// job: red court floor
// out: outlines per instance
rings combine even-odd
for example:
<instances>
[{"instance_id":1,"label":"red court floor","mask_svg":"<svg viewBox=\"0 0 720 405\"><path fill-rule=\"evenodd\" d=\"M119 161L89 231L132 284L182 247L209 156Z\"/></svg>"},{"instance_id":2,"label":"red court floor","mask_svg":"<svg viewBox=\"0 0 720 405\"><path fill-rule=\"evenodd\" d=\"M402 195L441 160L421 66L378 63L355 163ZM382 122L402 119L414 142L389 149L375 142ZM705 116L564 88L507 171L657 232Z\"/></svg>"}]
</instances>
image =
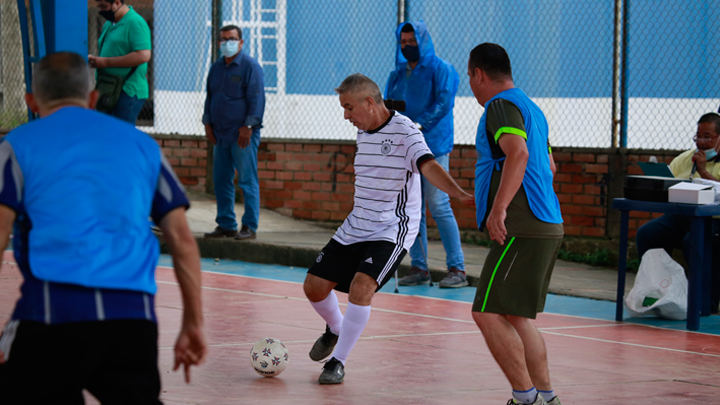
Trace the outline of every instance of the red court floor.
<instances>
[{"instance_id":1,"label":"red court floor","mask_svg":"<svg viewBox=\"0 0 720 405\"><path fill-rule=\"evenodd\" d=\"M510 396L510 388L470 316L470 304L420 297L380 293L375 297L370 322L347 362L345 383L337 386L319 386L316 381L322 366L310 360L307 354L312 344L324 329L324 324L305 299L300 284L215 273L204 273L204 307L209 354L207 363L193 370L192 383L186 386L182 374L172 372L172 347L179 327L181 306L180 295L171 269L159 268L157 306L160 323L160 368L163 381L162 399L167 404L447 404L505 404ZM720 404L720 337L691 332L666 330L646 326L542 313L536 323L546 341L554 387L564 404ZM262 337L280 338L290 350L289 367L277 378L261 378L249 365L249 348ZM6 320L16 299L21 278L7 253L0 275L0 315ZM348 301L344 294L339 294L341 303Z\"/></svg>"}]
</instances>

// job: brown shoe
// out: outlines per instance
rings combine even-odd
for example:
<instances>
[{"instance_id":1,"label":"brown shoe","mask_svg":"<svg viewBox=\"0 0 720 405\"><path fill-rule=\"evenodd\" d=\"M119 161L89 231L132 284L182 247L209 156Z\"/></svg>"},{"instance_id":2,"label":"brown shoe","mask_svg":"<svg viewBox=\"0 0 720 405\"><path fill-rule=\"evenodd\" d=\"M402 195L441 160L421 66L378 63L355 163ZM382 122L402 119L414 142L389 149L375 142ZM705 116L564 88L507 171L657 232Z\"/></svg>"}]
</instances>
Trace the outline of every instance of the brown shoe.
<instances>
[{"instance_id":1,"label":"brown shoe","mask_svg":"<svg viewBox=\"0 0 720 405\"><path fill-rule=\"evenodd\" d=\"M218 226L219 227L216 227L214 231L210 232L206 232L204 235L205 238L215 238L232 237L236 235L237 231L238 230L233 230L222 228Z\"/></svg>"},{"instance_id":2,"label":"brown shoe","mask_svg":"<svg viewBox=\"0 0 720 405\"><path fill-rule=\"evenodd\" d=\"M248 227L244 225L243 225L240 231L235 235L235 239L238 240L247 240L256 239L256 232L252 230Z\"/></svg>"}]
</instances>

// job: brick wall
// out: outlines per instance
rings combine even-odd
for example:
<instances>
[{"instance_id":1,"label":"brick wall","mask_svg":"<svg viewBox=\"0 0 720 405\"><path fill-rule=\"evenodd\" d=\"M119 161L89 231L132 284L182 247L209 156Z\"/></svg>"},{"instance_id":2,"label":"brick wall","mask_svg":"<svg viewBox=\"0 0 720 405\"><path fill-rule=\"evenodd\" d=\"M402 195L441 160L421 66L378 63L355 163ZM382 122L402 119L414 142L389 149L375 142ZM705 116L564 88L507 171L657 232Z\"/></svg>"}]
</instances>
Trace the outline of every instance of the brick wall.
<instances>
[{"instance_id":1,"label":"brick wall","mask_svg":"<svg viewBox=\"0 0 720 405\"><path fill-rule=\"evenodd\" d=\"M353 161L356 147L353 142L328 142L267 140L260 144L258 155L258 171L261 193L261 206L300 219L323 221L342 221L351 210L353 203ZM616 212L610 208L612 197L622 197L622 182L626 174L642 174L636 162L647 161L652 156L669 163L680 151L585 148L554 148L552 153L558 168L555 178L554 186L560 202L567 236L598 238L612 237L615 232L610 224ZM182 181L190 189L205 191L208 172L207 143L195 137L173 136L154 136ZM476 159L474 146L457 145L451 154L450 173L459 185L471 193L474 188L474 166ZM455 198L451 203L461 229L476 230L475 211L464 206ZM659 214L630 212L630 238L638 227ZM435 225L429 217L429 226Z\"/></svg>"}]
</instances>

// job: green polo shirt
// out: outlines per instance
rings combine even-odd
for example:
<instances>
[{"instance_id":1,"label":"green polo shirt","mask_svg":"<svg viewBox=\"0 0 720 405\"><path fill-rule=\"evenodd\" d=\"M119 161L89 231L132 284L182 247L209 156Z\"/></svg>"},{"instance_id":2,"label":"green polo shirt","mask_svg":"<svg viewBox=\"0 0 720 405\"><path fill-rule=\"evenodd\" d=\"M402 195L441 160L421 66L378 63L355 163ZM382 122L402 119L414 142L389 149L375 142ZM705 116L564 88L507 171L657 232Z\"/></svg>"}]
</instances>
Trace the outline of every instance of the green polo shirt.
<instances>
[{"instance_id":1,"label":"green polo shirt","mask_svg":"<svg viewBox=\"0 0 720 405\"><path fill-rule=\"evenodd\" d=\"M136 51L145 50L151 50L151 35L149 27L146 22L130 5L130 9L116 24L106 21L102 29L98 42L99 56L104 57L112 57L123 56ZM139 99L146 99L150 95L146 77L147 71L147 63L143 63L137 67L136 71L124 82L123 91L130 96L135 96ZM130 72L131 68L123 68L114 67L103 69L106 73L124 77Z\"/></svg>"}]
</instances>

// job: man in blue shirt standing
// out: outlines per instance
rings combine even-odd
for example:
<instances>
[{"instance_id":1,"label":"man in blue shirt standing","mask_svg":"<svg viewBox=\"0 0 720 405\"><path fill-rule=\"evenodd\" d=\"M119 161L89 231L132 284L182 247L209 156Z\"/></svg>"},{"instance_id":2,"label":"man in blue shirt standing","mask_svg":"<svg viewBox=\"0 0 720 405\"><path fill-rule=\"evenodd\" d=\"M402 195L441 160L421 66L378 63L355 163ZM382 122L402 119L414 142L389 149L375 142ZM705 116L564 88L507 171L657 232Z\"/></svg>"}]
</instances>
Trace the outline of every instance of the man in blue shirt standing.
<instances>
[{"instance_id":1,"label":"man in blue shirt standing","mask_svg":"<svg viewBox=\"0 0 720 405\"><path fill-rule=\"evenodd\" d=\"M217 202L217 226L214 231L205 233L205 238L234 237L239 240L255 239L259 220L259 186L257 170L257 156L265 104L263 70L255 59L242 53L243 40L240 28L231 24L220 29L220 47L223 56L211 66L207 80L207 93L202 121L205 126L206 136L214 146L213 159L213 173L214 189ZM239 233L234 210L235 196L234 175L236 169L238 173L238 184L243 193L245 210L242 220L242 227Z\"/></svg>"},{"instance_id":2,"label":"man in blue shirt standing","mask_svg":"<svg viewBox=\"0 0 720 405\"><path fill-rule=\"evenodd\" d=\"M207 351L202 329L201 280L198 248L184 216L189 203L182 186L154 140L130 124L92 110L99 95L90 89L90 71L82 56L68 51L47 55L34 68L32 91L25 97L31 109L42 117L12 131L0 143L0 247L4 250L12 232L14 255L24 280L18 301L0 339L0 391L3 403L83 403L82 389L86 389L103 403L159 404L160 380L157 362L157 320L154 307L155 271L160 249L148 225L148 213L162 230L171 252L183 303L182 327L175 346L175 370L183 363L188 383L190 365L202 363Z\"/></svg>"},{"instance_id":3,"label":"man in blue shirt standing","mask_svg":"<svg viewBox=\"0 0 720 405\"><path fill-rule=\"evenodd\" d=\"M459 77L454 67L449 63L436 56L433 44L425 23L421 20L400 24L397 29L396 69L391 73L386 86L385 98L406 101L406 110L401 113L411 119L422 133L437 162L447 171L449 170L449 153L453 150L454 140L453 115L454 100L459 84ZM419 234L409 251L412 265L411 273L399 280L399 285L410 286L431 283L428 268L428 249L425 202L437 225L446 255L448 274L439 284L440 287L462 287L468 285L464 264L464 259L457 222L450 204L449 196L431 184L426 178L422 176L423 207Z\"/></svg>"}]
</instances>

